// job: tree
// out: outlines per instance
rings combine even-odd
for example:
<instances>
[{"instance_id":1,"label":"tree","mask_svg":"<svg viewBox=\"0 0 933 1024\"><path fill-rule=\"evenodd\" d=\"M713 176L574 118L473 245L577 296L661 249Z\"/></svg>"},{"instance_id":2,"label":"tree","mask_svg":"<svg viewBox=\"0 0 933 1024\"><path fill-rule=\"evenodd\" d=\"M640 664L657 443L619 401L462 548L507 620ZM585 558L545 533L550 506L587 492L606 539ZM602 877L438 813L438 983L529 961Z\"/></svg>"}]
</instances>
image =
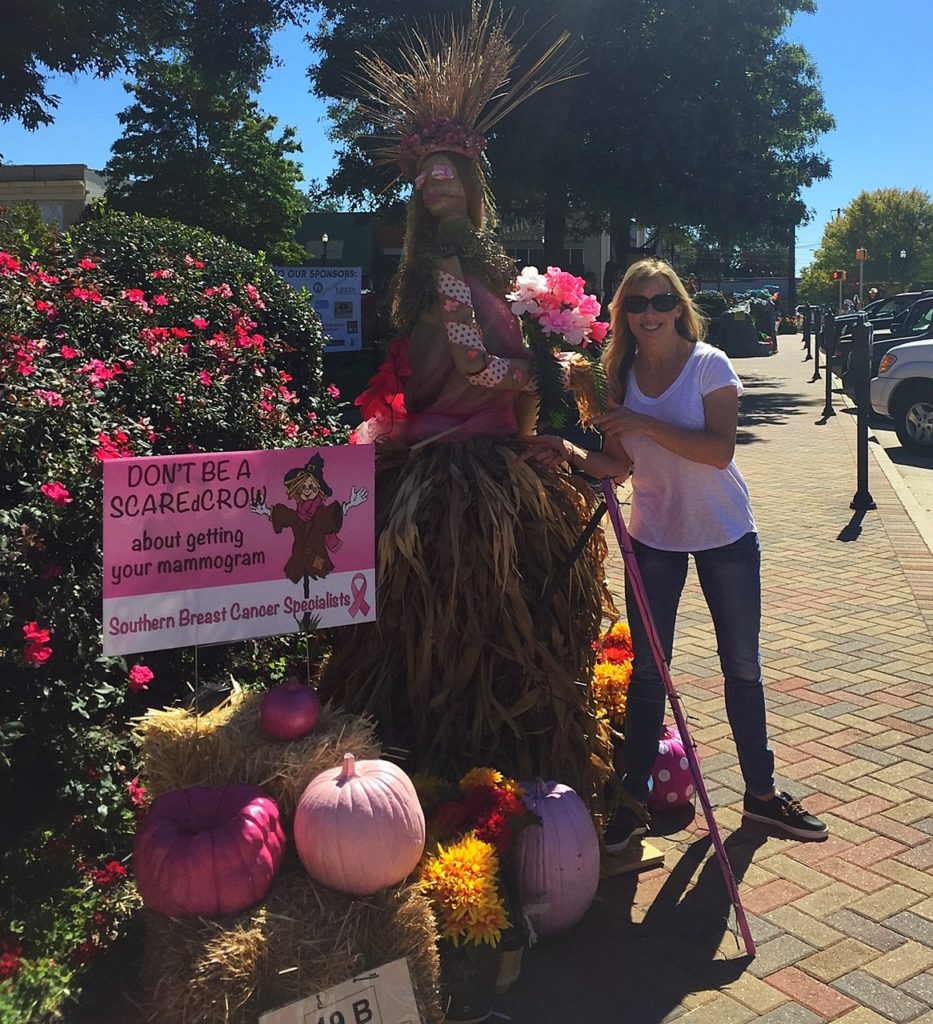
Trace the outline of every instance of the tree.
<instances>
[{"instance_id":1,"label":"tree","mask_svg":"<svg viewBox=\"0 0 933 1024\"><path fill-rule=\"evenodd\" d=\"M269 38L272 31L286 22L299 23L302 15L313 5L313 0L147 0L146 4L130 0L5 0L3 7L3 31L0 35L0 121L18 118L28 129L52 122L59 98L47 91L47 77L50 72L71 73L88 71L104 77L129 68L136 57L149 55L161 49L185 44L204 53L203 67L212 67L220 74L234 73L247 80L260 74L270 61Z\"/></svg>"},{"instance_id":2,"label":"tree","mask_svg":"<svg viewBox=\"0 0 933 1024\"><path fill-rule=\"evenodd\" d=\"M188 58L171 60L152 59L138 65L136 82L125 87L136 99L119 117L125 132L112 146L112 156L105 170L110 179L106 196L115 208L176 220L215 232L253 251L268 250L273 258L296 262L304 255L293 236L308 203L296 186L302 177L299 166L287 157L300 150L293 128L286 127L277 138L272 136L277 120L262 113L247 91L229 76L224 82L214 72L207 79Z\"/></svg>"},{"instance_id":3,"label":"tree","mask_svg":"<svg viewBox=\"0 0 933 1024\"><path fill-rule=\"evenodd\" d=\"M834 123L824 107L815 67L801 48L780 38L794 13L813 10L813 0L768 0L751 6L742 0L631 0L538 0L517 6L515 23L523 25L518 40L527 43L530 56L540 51L551 26L572 26L585 61L585 75L539 94L509 117L489 147L497 197L506 213L545 219L545 256L562 248L561 227L572 217L610 226L618 256L625 252L632 218L660 229L694 225L716 235L724 250L748 230L771 231L784 238L806 215L799 191L828 172L828 165L814 149L818 137ZM337 139L344 147L330 186L344 196L379 192L385 181L352 137L362 128L344 75L358 49L371 48L390 54L402 26L425 15L420 0L399 0L390 17L379 0L321 0L327 17L314 41L322 60L310 73L318 94L336 99ZM464 1L451 6L461 15L470 5Z\"/></svg>"},{"instance_id":4,"label":"tree","mask_svg":"<svg viewBox=\"0 0 933 1024\"><path fill-rule=\"evenodd\" d=\"M802 275L801 292L812 300L837 301L839 287L831 280L833 270L845 270L847 275L846 291L856 291L859 274L855 253L858 248L867 248L868 258L864 264L863 279L865 288L876 286L890 293L906 289L912 284L933 285L933 200L928 192L918 189L883 188L871 192L863 191L845 208L837 219L827 224L812 263Z\"/></svg>"}]
</instances>

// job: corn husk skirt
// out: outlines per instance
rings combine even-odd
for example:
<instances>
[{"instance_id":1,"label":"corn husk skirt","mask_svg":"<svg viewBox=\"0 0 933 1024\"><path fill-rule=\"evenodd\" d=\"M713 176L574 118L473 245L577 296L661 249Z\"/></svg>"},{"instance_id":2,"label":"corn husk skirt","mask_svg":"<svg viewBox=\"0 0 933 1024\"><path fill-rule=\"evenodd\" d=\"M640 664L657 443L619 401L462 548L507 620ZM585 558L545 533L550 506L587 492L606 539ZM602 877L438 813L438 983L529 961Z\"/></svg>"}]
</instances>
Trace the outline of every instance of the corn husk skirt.
<instances>
[{"instance_id":1,"label":"corn husk skirt","mask_svg":"<svg viewBox=\"0 0 933 1024\"><path fill-rule=\"evenodd\" d=\"M612 757L607 732L596 719L589 686L604 608L612 603L604 584L605 541L598 530L571 566L566 561L598 502L594 492L563 473L516 461L517 443L493 438L480 438L449 444L434 443L412 448L387 443L376 446L377 622L332 631L334 650L321 683L322 696L355 713L372 715L383 744L406 749L408 767L453 778L476 765L489 765L523 779L541 776L571 785L595 810L601 808Z\"/></svg>"}]
</instances>

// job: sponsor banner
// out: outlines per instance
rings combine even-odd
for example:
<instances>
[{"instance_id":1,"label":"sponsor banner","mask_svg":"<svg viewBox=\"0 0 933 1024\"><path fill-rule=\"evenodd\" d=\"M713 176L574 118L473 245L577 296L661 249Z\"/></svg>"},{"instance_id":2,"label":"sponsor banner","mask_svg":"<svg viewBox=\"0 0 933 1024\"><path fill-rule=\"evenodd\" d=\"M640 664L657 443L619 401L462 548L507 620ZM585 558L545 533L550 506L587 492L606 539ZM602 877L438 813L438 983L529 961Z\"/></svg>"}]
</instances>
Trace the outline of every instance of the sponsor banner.
<instances>
[{"instance_id":1,"label":"sponsor banner","mask_svg":"<svg viewBox=\"0 0 933 1024\"><path fill-rule=\"evenodd\" d=\"M104 514L103 649L106 656L293 632L314 619L327 628L375 619L373 446L342 446L109 460L104 465Z\"/></svg>"},{"instance_id":2,"label":"sponsor banner","mask_svg":"<svg viewBox=\"0 0 933 1024\"><path fill-rule=\"evenodd\" d=\"M362 273L361 267L274 267L275 272L296 289L305 288L310 292L312 305L321 319L324 332L331 340L325 347L326 352L359 350L362 346L361 293Z\"/></svg>"}]
</instances>

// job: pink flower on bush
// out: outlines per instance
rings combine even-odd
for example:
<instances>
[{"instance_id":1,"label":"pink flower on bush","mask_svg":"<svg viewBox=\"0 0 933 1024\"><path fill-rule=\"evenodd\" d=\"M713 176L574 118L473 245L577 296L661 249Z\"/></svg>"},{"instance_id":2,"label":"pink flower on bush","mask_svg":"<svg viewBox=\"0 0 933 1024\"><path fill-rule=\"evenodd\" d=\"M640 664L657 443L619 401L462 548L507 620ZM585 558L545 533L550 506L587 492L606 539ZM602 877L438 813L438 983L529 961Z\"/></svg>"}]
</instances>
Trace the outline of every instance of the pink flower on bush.
<instances>
[{"instance_id":1,"label":"pink flower on bush","mask_svg":"<svg viewBox=\"0 0 933 1024\"><path fill-rule=\"evenodd\" d=\"M290 439L294 439L298 433L298 425L293 422L288 422L283 428L283 434Z\"/></svg>"},{"instance_id":2,"label":"pink flower on bush","mask_svg":"<svg viewBox=\"0 0 933 1024\"><path fill-rule=\"evenodd\" d=\"M169 305L170 300L166 294L159 294L152 297L152 305L163 307Z\"/></svg>"},{"instance_id":3,"label":"pink flower on bush","mask_svg":"<svg viewBox=\"0 0 933 1024\"><path fill-rule=\"evenodd\" d=\"M128 436L122 431L116 431L112 438L109 434L102 432L98 434L98 441L99 445L95 452L96 459L101 462L109 460L132 457Z\"/></svg>"},{"instance_id":4,"label":"pink flower on bush","mask_svg":"<svg viewBox=\"0 0 933 1024\"><path fill-rule=\"evenodd\" d=\"M340 397L340 391L338 387L332 383L328 384L325 390L330 397L336 400Z\"/></svg>"},{"instance_id":5,"label":"pink flower on bush","mask_svg":"<svg viewBox=\"0 0 933 1024\"><path fill-rule=\"evenodd\" d=\"M91 881L95 884L104 887L108 886L118 881L126 876L126 869L118 860L111 860L102 868L92 868L88 870L88 875Z\"/></svg>"},{"instance_id":6,"label":"pink flower on bush","mask_svg":"<svg viewBox=\"0 0 933 1024\"><path fill-rule=\"evenodd\" d=\"M85 257L80 260L77 265L80 269L90 270L97 269L97 264L92 259Z\"/></svg>"},{"instance_id":7,"label":"pink flower on bush","mask_svg":"<svg viewBox=\"0 0 933 1024\"><path fill-rule=\"evenodd\" d=\"M126 783L127 792L130 800L133 805L139 807L145 804L147 794L147 790L145 786L141 784L138 775Z\"/></svg>"},{"instance_id":8,"label":"pink flower on bush","mask_svg":"<svg viewBox=\"0 0 933 1024\"><path fill-rule=\"evenodd\" d=\"M62 507L73 501L68 491L60 481L51 481L44 484L40 487L41 492L58 506Z\"/></svg>"},{"instance_id":9,"label":"pink flower on bush","mask_svg":"<svg viewBox=\"0 0 933 1024\"><path fill-rule=\"evenodd\" d=\"M117 361L108 367L101 359L94 358L78 369L78 373L85 374L92 387L99 390L103 390L105 384L113 380L124 371L122 367Z\"/></svg>"},{"instance_id":10,"label":"pink flower on bush","mask_svg":"<svg viewBox=\"0 0 933 1024\"><path fill-rule=\"evenodd\" d=\"M170 278L174 276L174 272L170 269L157 269L151 273L151 278L157 279Z\"/></svg>"},{"instance_id":11,"label":"pink flower on bush","mask_svg":"<svg viewBox=\"0 0 933 1024\"><path fill-rule=\"evenodd\" d=\"M130 669L128 675L130 692L136 693L148 688L148 684L154 677L154 673L146 665L137 664Z\"/></svg>"},{"instance_id":12,"label":"pink flower on bush","mask_svg":"<svg viewBox=\"0 0 933 1024\"><path fill-rule=\"evenodd\" d=\"M99 304L103 301L100 293L93 289L87 289L80 287L73 287L67 296L78 302L86 303Z\"/></svg>"},{"instance_id":13,"label":"pink flower on bush","mask_svg":"<svg viewBox=\"0 0 933 1024\"><path fill-rule=\"evenodd\" d=\"M50 407L61 407L64 403L63 396L59 393L55 391L38 389L33 393L42 401Z\"/></svg>"},{"instance_id":14,"label":"pink flower on bush","mask_svg":"<svg viewBox=\"0 0 933 1024\"><path fill-rule=\"evenodd\" d=\"M8 276L14 273L21 272L21 266L18 260L11 254L4 251L0 251L0 276Z\"/></svg>"},{"instance_id":15,"label":"pink flower on bush","mask_svg":"<svg viewBox=\"0 0 933 1024\"><path fill-rule=\"evenodd\" d=\"M70 346L63 344L60 349L60 353L63 358L67 360L70 360L78 357L79 353L78 351Z\"/></svg>"},{"instance_id":16,"label":"pink flower on bush","mask_svg":"<svg viewBox=\"0 0 933 1024\"><path fill-rule=\"evenodd\" d=\"M213 380L211 374L206 370L202 369L199 373L199 379L202 385L209 387L213 384Z\"/></svg>"},{"instance_id":17,"label":"pink flower on bush","mask_svg":"<svg viewBox=\"0 0 933 1024\"><path fill-rule=\"evenodd\" d=\"M192 317L191 322L197 329L202 330L206 329L208 326L208 321L201 317Z\"/></svg>"},{"instance_id":18,"label":"pink flower on bush","mask_svg":"<svg viewBox=\"0 0 933 1024\"><path fill-rule=\"evenodd\" d=\"M57 314L57 309L52 303L45 300L35 300L33 305L35 310L40 313L45 313L48 318L54 318Z\"/></svg>"},{"instance_id":19,"label":"pink flower on bush","mask_svg":"<svg viewBox=\"0 0 933 1024\"><path fill-rule=\"evenodd\" d=\"M37 620L26 623L23 627L23 633L25 641L24 660L29 664L36 666L43 664L52 655L52 650L48 643L50 639L50 630L39 627Z\"/></svg>"},{"instance_id":20,"label":"pink flower on bush","mask_svg":"<svg viewBox=\"0 0 933 1024\"><path fill-rule=\"evenodd\" d=\"M15 977L22 968L21 957L23 953L23 948L21 943L15 935L11 934L0 940L0 982ZM0 257L6 254L0 253Z\"/></svg>"}]
</instances>

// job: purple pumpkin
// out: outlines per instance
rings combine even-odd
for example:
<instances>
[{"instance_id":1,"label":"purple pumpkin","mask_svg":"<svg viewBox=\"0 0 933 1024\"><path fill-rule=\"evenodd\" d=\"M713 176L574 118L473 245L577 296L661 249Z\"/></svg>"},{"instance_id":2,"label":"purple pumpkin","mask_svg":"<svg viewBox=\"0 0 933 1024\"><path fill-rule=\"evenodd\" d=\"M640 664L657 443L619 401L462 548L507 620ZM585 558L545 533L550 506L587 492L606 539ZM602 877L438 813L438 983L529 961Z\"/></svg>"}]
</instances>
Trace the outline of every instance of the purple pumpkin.
<instances>
[{"instance_id":1,"label":"purple pumpkin","mask_svg":"<svg viewBox=\"0 0 933 1024\"><path fill-rule=\"evenodd\" d=\"M192 916L218 917L243 910L264 898L283 859L286 841L277 804L256 786L232 785L222 788L197 786L171 791L156 798L136 834L134 842L134 871L140 896L147 907L173 917Z\"/></svg>"},{"instance_id":2,"label":"purple pumpkin","mask_svg":"<svg viewBox=\"0 0 933 1024\"><path fill-rule=\"evenodd\" d=\"M541 818L541 826L531 825L521 830L517 851L520 888L523 910L537 933L545 935L569 929L579 921L591 904L598 886L600 866L600 844L593 821L584 803L571 788L553 781L523 783L525 804Z\"/></svg>"},{"instance_id":3,"label":"purple pumpkin","mask_svg":"<svg viewBox=\"0 0 933 1024\"><path fill-rule=\"evenodd\" d=\"M695 794L695 784L689 765L682 739L675 725L666 725L659 742L659 751L652 772L653 785L648 798L648 806L652 809L677 808L691 803Z\"/></svg>"}]
</instances>

